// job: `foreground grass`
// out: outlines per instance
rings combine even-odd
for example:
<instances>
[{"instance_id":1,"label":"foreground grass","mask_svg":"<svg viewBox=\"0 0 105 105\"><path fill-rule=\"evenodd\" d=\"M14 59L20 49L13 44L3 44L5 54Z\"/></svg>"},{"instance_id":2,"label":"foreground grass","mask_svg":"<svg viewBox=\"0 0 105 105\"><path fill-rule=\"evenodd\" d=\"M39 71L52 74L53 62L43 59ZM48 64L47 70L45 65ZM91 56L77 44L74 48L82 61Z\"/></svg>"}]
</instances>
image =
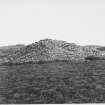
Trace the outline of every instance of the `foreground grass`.
<instances>
[{"instance_id":1,"label":"foreground grass","mask_svg":"<svg viewBox=\"0 0 105 105\"><path fill-rule=\"evenodd\" d=\"M1 84L2 85L4 86L5 92L7 94L3 94L2 100L1 103L5 102L6 103L14 103L20 104L18 103L25 104L36 104L41 103L39 104L46 103L94 103L104 103L105 101L105 60L95 60L97 61L81 62L55 62L51 63L33 64L25 64L19 65L1 66L0 68L0 72L4 70L4 75L3 73L1 74L5 77Z\"/></svg>"}]
</instances>

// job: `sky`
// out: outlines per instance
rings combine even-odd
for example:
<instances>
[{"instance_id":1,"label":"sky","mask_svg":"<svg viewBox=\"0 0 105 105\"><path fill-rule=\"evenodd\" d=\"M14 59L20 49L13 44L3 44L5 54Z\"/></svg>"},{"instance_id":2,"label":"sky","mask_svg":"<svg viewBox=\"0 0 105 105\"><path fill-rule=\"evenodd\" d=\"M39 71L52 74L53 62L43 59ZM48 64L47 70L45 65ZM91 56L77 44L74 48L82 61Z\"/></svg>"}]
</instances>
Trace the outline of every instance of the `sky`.
<instances>
[{"instance_id":1,"label":"sky","mask_svg":"<svg viewBox=\"0 0 105 105\"><path fill-rule=\"evenodd\" d=\"M105 0L0 0L0 46L12 45L17 44L29 44L47 38L53 39L62 40L72 43L75 43L81 45L101 45L105 46Z\"/></svg>"}]
</instances>

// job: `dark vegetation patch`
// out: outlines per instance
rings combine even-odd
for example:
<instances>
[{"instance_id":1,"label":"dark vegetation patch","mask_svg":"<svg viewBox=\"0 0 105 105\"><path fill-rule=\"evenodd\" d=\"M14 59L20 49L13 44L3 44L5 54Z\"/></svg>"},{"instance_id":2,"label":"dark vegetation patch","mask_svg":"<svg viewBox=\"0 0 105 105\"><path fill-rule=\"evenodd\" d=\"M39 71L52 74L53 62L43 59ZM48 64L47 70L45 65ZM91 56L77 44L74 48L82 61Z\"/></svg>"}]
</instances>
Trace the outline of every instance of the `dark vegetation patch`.
<instances>
[{"instance_id":1,"label":"dark vegetation patch","mask_svg":"<svg viewBox=\"0 0 105 105\"><path fill-rule=\"evenodd\" d=\"M103 57L92 56L88 56L84 59L87 60L92 60L90 61L97 60L105 60L105 58Z\"/></svg>"},{"instance_id":2,"label":"dark vegetation patch","mask_svg":"<svg viewBox=\"0 0 105 105\"><path fill-rule=\"evenodd\" d=\"M94 61L84 62L73 62L75 61L69 62L54 62L50 63L32 64L13 65L7 66L0 66L0 72L2 76L0 76L1 77L5 77L2 81L0 86L3 86L5 90L5 94L2 95L0 103L15 104L41 104L45 103L46 104L51 103L49 104L57 103L55 104L62 103L105 103L105 61L103 60L92 60Z\"/></svg>"},{"instance_id":3,"label":"dark vegetation patch","mask_svg":"<svg viewBox=\"0 0 105 105\"><path fill-rule=\"evenodd\" d=\"M97 48L97 50L104 51L105 51L105 47L101 47Z\"/></svg>"},{"instance_id":4,"label":"dark vegetation patch","mask_svg":"<svg viewBox=\"0 0 105 105\"><path fill-rule=\"evenodd\" d=\"M33 62L34 61L23 62L21 63L22 62L18 63L6 62L0 64L3 65L6 66L4 65L9 66L16 65L20 65L33 64L40 64L53 63L66 62L72 62L75 60L51 60L53 61L49 60L45 61L39 60L41 61L37 61ZM76 62L83 62L83 60L79 60L81 61L75 61Z\"/></svg>"}]
</instances>

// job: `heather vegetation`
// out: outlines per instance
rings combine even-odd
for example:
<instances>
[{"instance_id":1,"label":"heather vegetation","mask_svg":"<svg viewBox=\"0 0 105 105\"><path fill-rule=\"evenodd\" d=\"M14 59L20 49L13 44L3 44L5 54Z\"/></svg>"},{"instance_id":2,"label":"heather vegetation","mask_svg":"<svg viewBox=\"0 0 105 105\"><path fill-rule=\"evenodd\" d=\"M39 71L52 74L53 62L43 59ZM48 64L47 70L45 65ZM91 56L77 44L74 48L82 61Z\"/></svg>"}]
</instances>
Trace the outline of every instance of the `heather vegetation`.
<instances>
[{"instance_id":1,"label":"heather vegetation","mask_svg":"<svg viewBox=\"0 0 105 105\"><path fill-rule=\"evenodd\" d=\"M2 95L0 103L19 104L36 104L41 103L39 104L48 103L97 103L104 103L105 101L105 85L104 87L105 81L105 61L103 60L93 60L95 61L80 62L76 61L68 62L57 62L37 64L27 64L2 66L0 67L0 71L5 78L3 80L1 85L4 86L4 94Z\"/></svg>"}]
</instances>

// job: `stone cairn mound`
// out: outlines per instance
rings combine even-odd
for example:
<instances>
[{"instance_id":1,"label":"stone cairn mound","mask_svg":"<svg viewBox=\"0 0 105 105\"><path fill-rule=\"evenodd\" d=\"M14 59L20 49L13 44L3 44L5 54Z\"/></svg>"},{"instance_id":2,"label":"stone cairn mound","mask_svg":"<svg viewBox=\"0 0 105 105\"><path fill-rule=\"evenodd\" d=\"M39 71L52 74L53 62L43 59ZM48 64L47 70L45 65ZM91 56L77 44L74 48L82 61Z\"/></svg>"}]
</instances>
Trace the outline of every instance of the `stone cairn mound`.
<instances>
[{"instance_id":1,"label":"stone cairn mound","mask_svg":"<svg viewBox=\"0 0 105 105\"><path fill-rule=\"evenodd\" d=\"M10 54L7 58L6 62L14 64L29 63L29 62L34 63L40 62L55 61L63 61L80 60L84 60L85 57L90 56L105 57L105 51L101 51L97 50L98 45L97 48L95 45L94 47L90 46L80 46L73 43L67 43L66 41L56 40L48 39L44 39L26 46L22 48L20 48L20 50L15 51L15 53Z\"/></svg>"}]
</instances>

